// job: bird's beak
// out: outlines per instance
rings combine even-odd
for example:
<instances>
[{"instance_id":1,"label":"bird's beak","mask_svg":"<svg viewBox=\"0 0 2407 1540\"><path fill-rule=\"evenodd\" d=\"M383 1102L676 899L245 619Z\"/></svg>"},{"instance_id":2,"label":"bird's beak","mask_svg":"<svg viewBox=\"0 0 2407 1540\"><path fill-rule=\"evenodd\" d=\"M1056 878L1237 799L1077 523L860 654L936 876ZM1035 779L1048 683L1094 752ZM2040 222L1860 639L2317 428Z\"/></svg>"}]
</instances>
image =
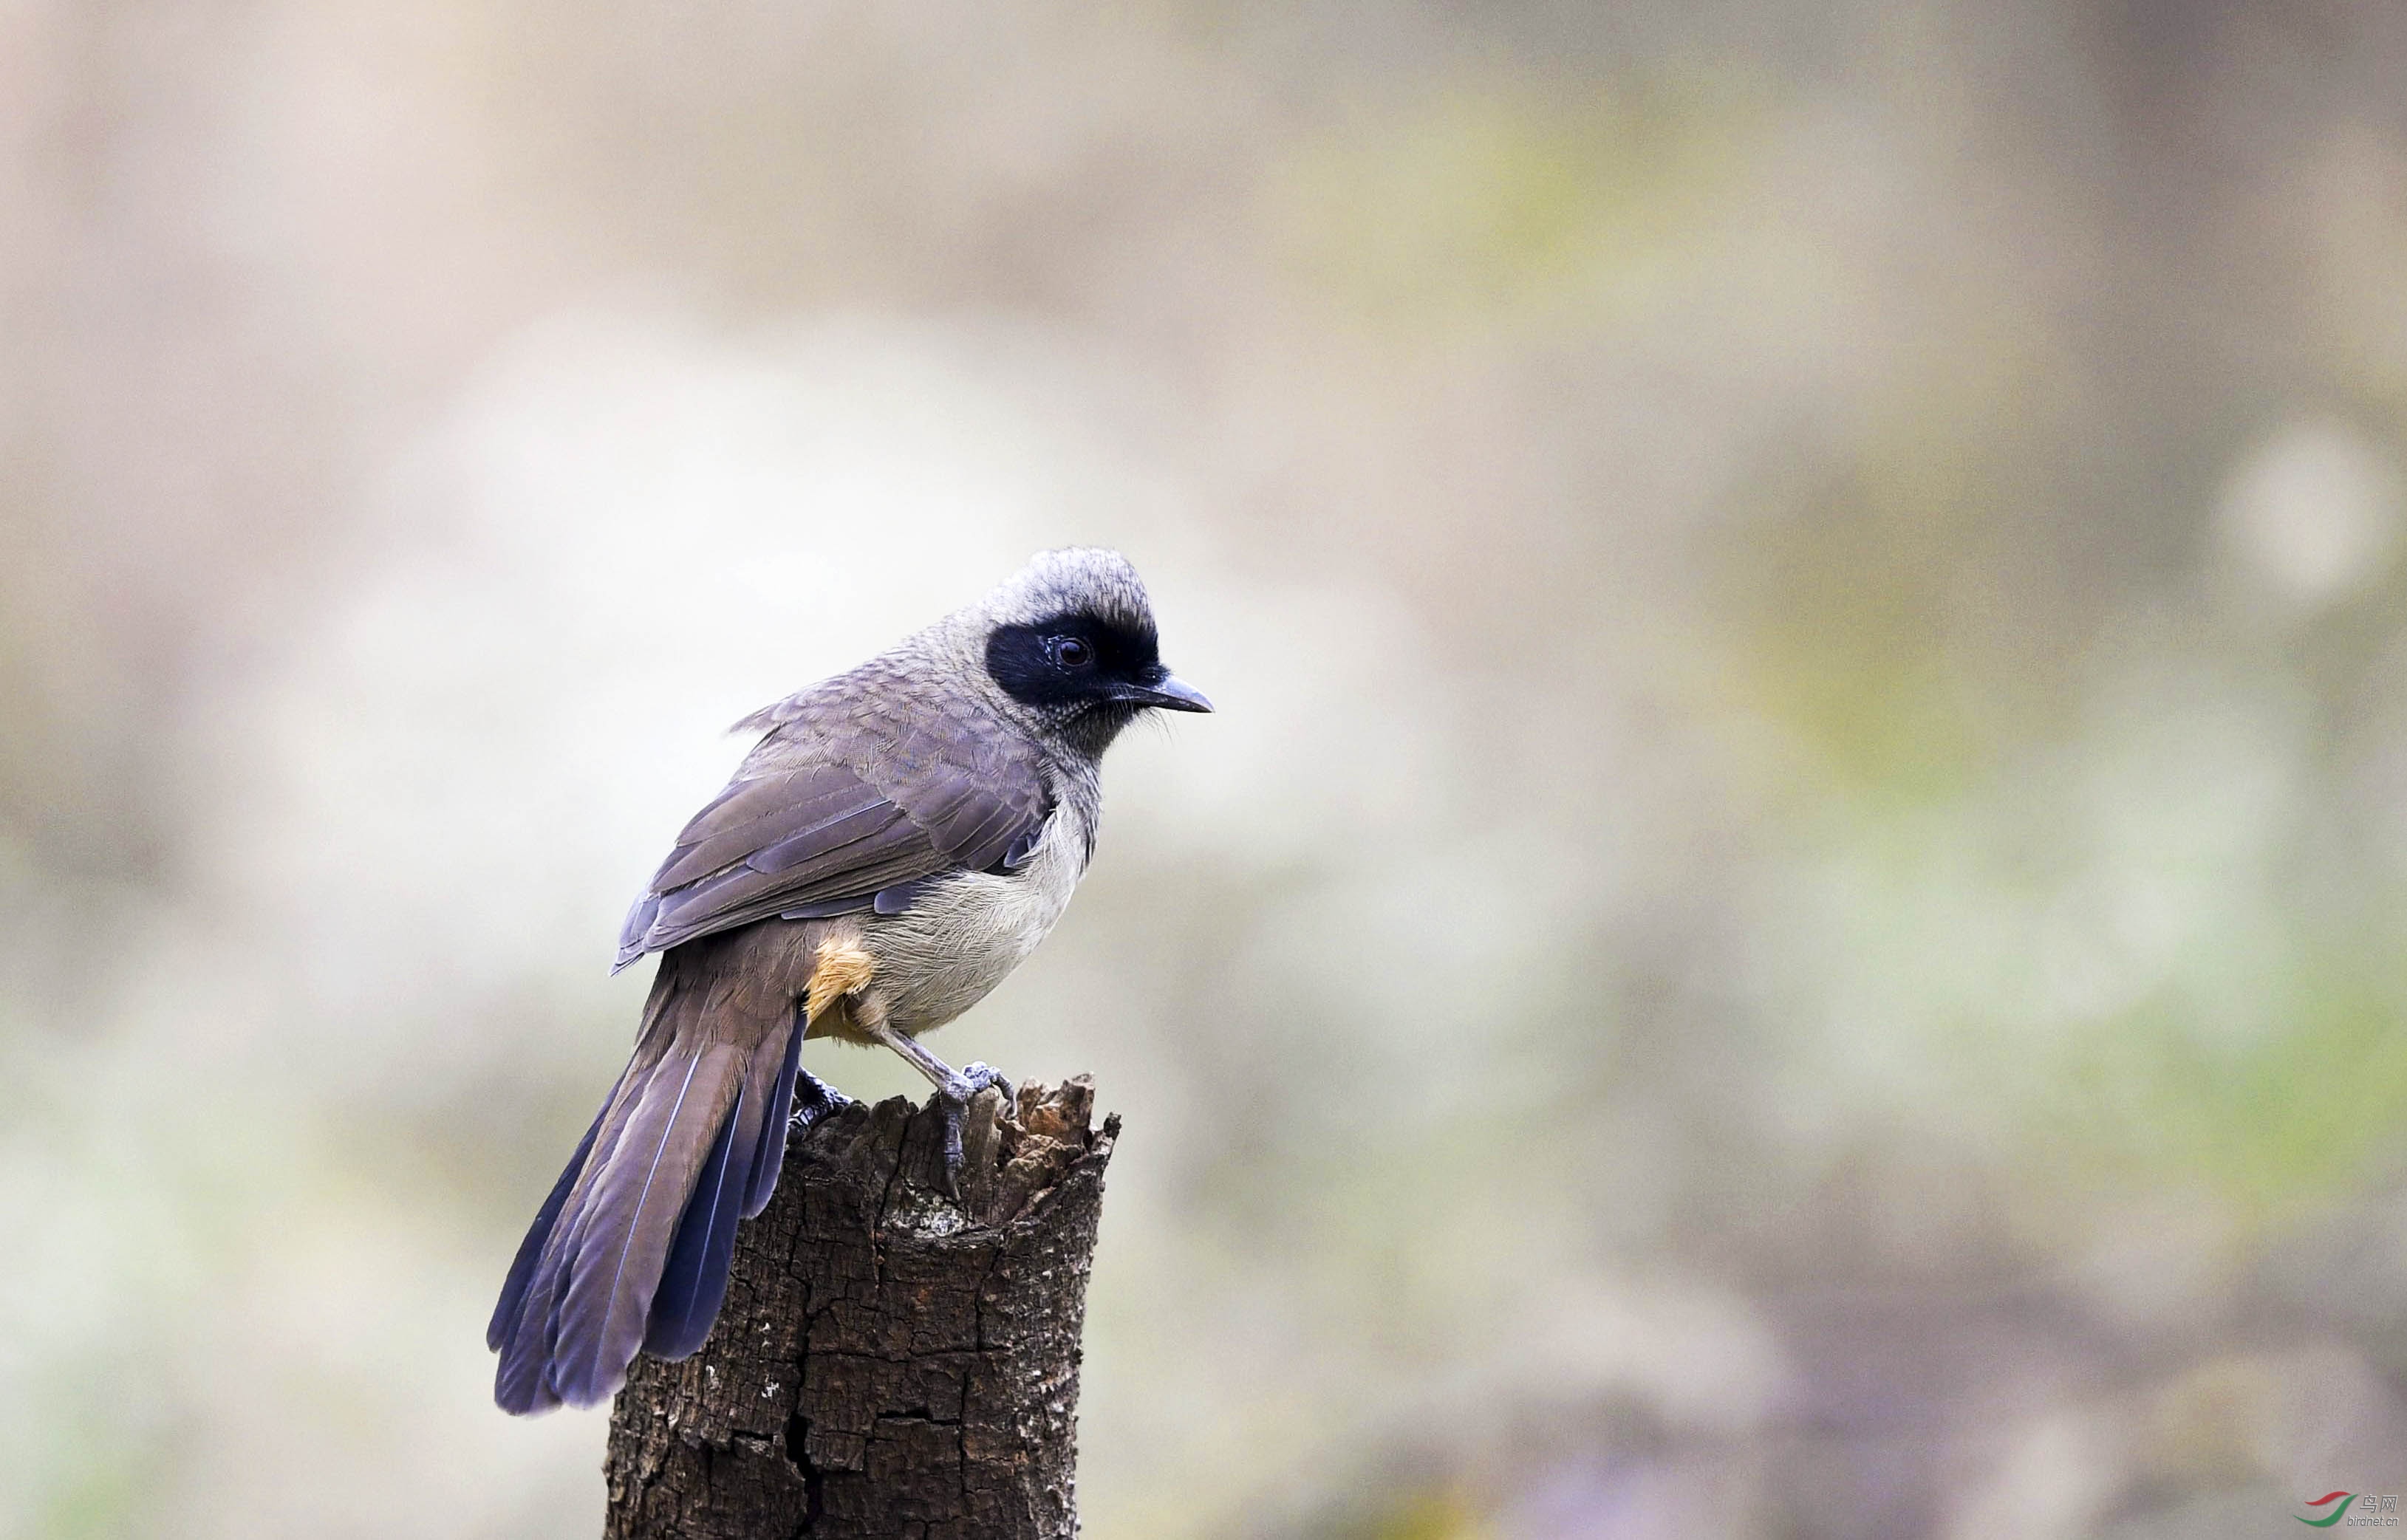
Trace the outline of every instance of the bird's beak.
<instances>
[{"instance_id":1,"label":"bird's beak","mask_svg":"<svg viewBox=\"0 0 2407 1540\"><path fill-rule=\"evenodd\" d=\"M1172 674L1164 674L1161 679L1148 685L1128 687L1118 693L1118 699L1144 706L1192 713L1211 713L1215 709L1208 698L1194 686Z\"/></svg>"}]
</instances>

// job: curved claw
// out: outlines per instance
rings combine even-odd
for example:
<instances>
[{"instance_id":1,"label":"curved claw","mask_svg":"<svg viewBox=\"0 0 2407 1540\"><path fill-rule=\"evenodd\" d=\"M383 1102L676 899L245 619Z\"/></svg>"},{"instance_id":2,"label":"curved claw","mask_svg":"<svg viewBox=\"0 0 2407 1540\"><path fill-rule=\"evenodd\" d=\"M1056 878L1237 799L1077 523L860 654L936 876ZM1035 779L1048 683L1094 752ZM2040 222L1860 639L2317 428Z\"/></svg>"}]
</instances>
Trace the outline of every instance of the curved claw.
<instances>
[{"instance_id":1,"label":"curved claw","mask_svg":"<svg viewBox=\"0 0 2407 1540\"><path fill-rule=\"evenodd\" d=\"M981 1091L997 1088L1007 1101L1017 1101L1012 1081L984 1063L973 1063L959 1071L947 1067L909 1036L880 1021L866 1028L874 1038L898 1053L928 1078L936 1092L936 1103L944 1122L944 1155L947 1192L959 1197L958 1179L963 1161L961 1123L970 1100Z\"/></svg>"},{"instance_id":2,"label":"curved claw","mask_svg":"<svg viewBox=\"0 0 2407 1540\"><path fill-rule=\"evenodd\" d=\"M1010 1081L986 1064L974 1062L962 1067L936 1088L944 1124L943 1158L946 1191L948 1196L960 1197L960 1175L965 1161L962 1126L969 1102L976 1094L989 1089L999 1090L1007 1105L1016 1099L1016 1092Z\"/></svg>"},{"instance_id":3,"label":"curved claw","mask_svg":"<svg viewBox=\"0 0 2407 1540\"><path fill-rule=\"evenodd\" d=\"M979 1091L991 1088L1001 1091L1006 1103L1016 1101L1016 1092L1013 1082L1001 1072L981 1062L971 1062L960 1070L960 1078L970 1085L970 1095L974 1095Z\"/></svg>"}]
</instances>

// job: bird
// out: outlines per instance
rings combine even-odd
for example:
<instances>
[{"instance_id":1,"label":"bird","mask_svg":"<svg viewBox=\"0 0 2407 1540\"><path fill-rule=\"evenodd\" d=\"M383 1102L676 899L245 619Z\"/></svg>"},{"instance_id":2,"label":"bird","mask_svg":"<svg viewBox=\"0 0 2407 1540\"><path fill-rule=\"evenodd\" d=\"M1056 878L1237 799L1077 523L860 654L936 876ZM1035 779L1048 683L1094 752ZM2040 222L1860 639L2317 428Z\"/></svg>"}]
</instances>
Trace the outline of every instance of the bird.
<instances>
[{"instance_id":1,"label":"bird","mask_svg":"<svg viewBox=\"0 0 2407 1540\"><path fill-rule=\"evenodd\" d=\"M863 663L748 715L732 729L761 734L725 788L691 819L624 922L616 967L660 955L631 1057L519 1247L488 1328L498 1406L516 1415L599 1403L620 1388L638 1349L677 1361L702 1347L724 1300L737 1223L764 1208L777 1181L789 1130L846 1100L798 1064L804 1039L828 1038L895 1051L932 1081L944 1117L947 1185L959 1178L961 1117L973 1095L1011 1083L981 1062L952 1069L918 1040L972 1008L1026 958L1059 920L1096 847L1102 755L1131 723L1152 711L1212 712L1209 699L1163 667L1149 596L1130 561L1107 548L1044 551L988 594Z\"/></svg>"}]
</instances>

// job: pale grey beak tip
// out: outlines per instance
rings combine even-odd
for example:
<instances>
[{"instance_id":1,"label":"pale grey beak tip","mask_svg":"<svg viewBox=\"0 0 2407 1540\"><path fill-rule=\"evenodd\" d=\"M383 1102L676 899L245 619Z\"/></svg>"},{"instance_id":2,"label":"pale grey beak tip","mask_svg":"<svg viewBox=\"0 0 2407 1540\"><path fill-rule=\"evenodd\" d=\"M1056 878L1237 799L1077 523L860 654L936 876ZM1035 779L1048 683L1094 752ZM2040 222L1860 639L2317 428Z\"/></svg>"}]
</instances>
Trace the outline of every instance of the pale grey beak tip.
<instances>
[{"instance_id":1,"label":"pale grey beak tip","mask_svg":"<svg viewBox=\"0 0 2407 1540\"><path fill-rule=\"evenodd\" d=\"M1196 687L1175 675L1169 675L1150 687L1151 703L1164 709L1208 713L1215 709L1209 699Z\"/></svg>"}]
</instances>

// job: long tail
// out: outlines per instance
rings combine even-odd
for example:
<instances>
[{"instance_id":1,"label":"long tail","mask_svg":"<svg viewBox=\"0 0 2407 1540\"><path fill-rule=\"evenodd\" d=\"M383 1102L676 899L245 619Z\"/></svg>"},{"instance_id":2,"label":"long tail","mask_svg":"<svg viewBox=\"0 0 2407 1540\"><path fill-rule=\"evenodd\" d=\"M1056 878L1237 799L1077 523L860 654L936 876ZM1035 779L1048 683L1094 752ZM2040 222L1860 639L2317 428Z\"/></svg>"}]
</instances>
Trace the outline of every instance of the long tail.
<instances>
[{"instance_id":1,"label":"long tail","mask_svg":"<svg viewBox=\"0 0 2407 1540\"><path fill-rule=\"evenodd\" d=\"M764 1208L778 1178L803 1032L790 1018L751 1049L705 1039L691 1020L702 1003L665 977L657 985L637 1051L535 1218L513 1262L487 1332L488 1346L500 1353L494 1398L514 1415L598 1403L620 1389L638 1348L674 1361L701 1347L724 1300L736 1222Z\"/></svg>"}]
</instances>

